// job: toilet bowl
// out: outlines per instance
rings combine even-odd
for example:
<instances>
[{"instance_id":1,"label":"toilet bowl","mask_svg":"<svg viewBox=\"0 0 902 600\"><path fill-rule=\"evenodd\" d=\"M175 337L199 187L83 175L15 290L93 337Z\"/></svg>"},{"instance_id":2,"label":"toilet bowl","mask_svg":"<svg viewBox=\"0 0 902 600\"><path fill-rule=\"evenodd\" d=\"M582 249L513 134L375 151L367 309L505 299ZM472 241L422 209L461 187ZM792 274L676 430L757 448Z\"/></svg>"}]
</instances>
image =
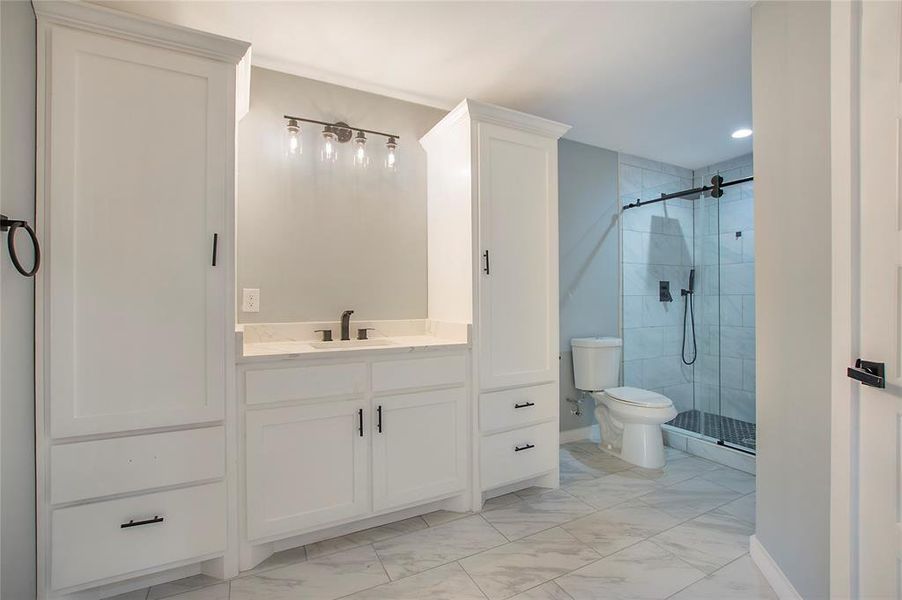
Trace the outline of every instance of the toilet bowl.
<instances>
[{"instance_id":1,"label":"toilet bowl","mask_svg":"<svg viewBox=\"0 0 902 600\"><path fill-rule=\"evenodd\" d=\"M665 464L662 424L674 419L677 413L671 400L661 394L640 388L619 386L622 346L622 339L613 337L596 337L592 338L574 338L571 343L576 388L591 394L595 401L596 407L595 413L601 435L600 447L628 462L644 468L662 468Z\"/></svg>"},{"instance_id":2,"label":"toilet bowl","mask_svg":"<svg viewBox=\"0 0 902 600\"><path fill-rule=\"evenodd\" d=\"M677 414L671 400L660 394L646 390L630 387L617 387L591 393L596 405L595 415L600 427L602 448L617 455L624 461L646 468L661 468L666 464L661 425L675 418Z\"/></svg>"}]
</instances>

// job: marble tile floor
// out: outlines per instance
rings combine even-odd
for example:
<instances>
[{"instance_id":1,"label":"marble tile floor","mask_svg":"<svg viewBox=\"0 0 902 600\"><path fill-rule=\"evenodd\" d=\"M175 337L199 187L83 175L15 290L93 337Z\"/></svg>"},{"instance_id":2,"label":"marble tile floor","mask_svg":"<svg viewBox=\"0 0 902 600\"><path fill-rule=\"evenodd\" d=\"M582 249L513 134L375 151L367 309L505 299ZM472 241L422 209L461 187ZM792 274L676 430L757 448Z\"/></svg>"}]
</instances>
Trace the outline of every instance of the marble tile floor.
<instances>
[{"instance_id":1,"label":"marble tile floor","mask_svg":"<svg viewBox=\"0 0 902 600\"><path fill-rule=\"evenodd\" d=\"M258 566L227 582L200 575L119 596L115 600L372 600L586 600L594 599L775 600L776 596L748 556L748 538L755 529L755 479L750 475L668 448L668 465L659 471L636 468L604 452L587 441L561 446L561 489L530 488L491 499L479 514L441 511L275 554Z\"/></svg>"}]
</instances>

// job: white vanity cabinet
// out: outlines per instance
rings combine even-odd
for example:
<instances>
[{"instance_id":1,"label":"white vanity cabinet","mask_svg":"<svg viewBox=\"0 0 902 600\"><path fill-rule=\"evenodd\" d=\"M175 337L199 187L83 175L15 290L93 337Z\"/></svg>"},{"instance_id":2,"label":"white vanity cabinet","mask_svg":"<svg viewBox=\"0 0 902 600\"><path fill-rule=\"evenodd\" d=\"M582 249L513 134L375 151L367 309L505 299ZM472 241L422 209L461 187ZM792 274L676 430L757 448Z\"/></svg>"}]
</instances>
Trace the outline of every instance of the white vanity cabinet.
<instances>
[{"instance_id":1,"label":"white vanity cabinet","mask_svg":"<svg viewBox=\"0 0 902 600\"><path fill-rule=\"evenodd\" d=\"M109 595L111 588L92 589L137 577L178 578L186 567L224 574L229 527L225 412L233 375L234 179L237 66L250 49L246 43L168 25L86 3L37 1L37 230L46 258L36 279L37 463L38 595L42 598Z\"/></svg>"},{"instance_id":2,"label":"white vanity cabinet","mask_svg":"<svg viewBox=\"0 0 902 600\"><path fill-rule=\"evenodd\" d=\"M274 549L307 543L336 535L336 526L345 532L371 525L370 519L404 510L416 512L417 507L463 495L467 490L470 472L469 349L462 343L459 348L413 352L409 350L339 351L326 358L300 358L238 363L238 392L243 420L243 520L242 569L253 567Z\"/></svg>"},{"instance_id":3,"label":"white vanity cabinet","mask_svg":"<svg viewBox=\"0 0 902 600\"><path fill-rule=\"evenodd\" d=\"M479 392L479 489L490 494L533 484L558 485L559 406L558 219L557 142L569 127L542 118L466 99L420 140L428 155L428 230L429 316L433 319L472 322L474 333L474 386Z\"/></svg>"},{"instance_id":4,"label":"white vanity cabinet","mask_svg":"<svg viewBox=\"0 0 902 600\"><path fill-rule=\"evenodd\" d=\"M246 455L247 531L249 539L257 539L285 532L315 528L319 525L361 516L369 512L370 492L368 481L369 469L368 432L364 432L363 421L366 405L363 398L320 402L314 404L248 411L246 419Z\"/></svg>"},{"instance_id":5,"label":"white vanity cabinet","mask_svg":"<svg viewBox=\"0 0 902 600\"><path fill-rule=\"evenodd\" d=\"M461 490L464 486L465 460L468 454L465 445L469 438L466 434L466 387L418 392L374 398L375 432L373 436L373 503L375 512L411 504Z\"/></svg>"}]
</instances>

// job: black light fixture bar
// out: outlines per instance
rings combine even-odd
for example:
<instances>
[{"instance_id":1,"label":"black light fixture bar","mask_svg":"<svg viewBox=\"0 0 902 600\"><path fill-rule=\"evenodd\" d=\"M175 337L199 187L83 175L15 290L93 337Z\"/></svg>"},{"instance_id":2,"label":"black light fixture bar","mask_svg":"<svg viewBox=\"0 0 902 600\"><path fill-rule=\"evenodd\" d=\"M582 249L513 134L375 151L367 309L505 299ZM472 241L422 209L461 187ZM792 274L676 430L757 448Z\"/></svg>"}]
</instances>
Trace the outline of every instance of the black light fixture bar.
<instances>
[{"instance_id":1,"label":"black light fixture bar","mask_svg":"<svg viewBox=\"0 0 902 600\"><path fill-rule=\"evenodd\" d=\"M352 126L346 123L333 123L312 119L288 115L283 115L283 118L287 120L292 120L316 124L337 129L359 131L370 134L379 135L388 138L400 139L399 135L372 130Z\"/></svg>"},{"instance_id":2,"label":"black light fixture bar","mask_svg":"<svg viewBox=\"0 0 902 600\"><path fill-rule=\"evenodd\" d=\"M698 195L710 191L718 191L724 188L752 181L755 180L753 176L739 179L728 182L723 182L721 176L715 176L712 180L712 185L697 187L669 194L663 194L658 198L645 201L638 199L633 203L622 206L622 210L624 210L657 203L668 200ZM715 194L714 197L720 197L720 195ZM720 182L714 183L719 178Z\"/></svg>"}]
</instances>

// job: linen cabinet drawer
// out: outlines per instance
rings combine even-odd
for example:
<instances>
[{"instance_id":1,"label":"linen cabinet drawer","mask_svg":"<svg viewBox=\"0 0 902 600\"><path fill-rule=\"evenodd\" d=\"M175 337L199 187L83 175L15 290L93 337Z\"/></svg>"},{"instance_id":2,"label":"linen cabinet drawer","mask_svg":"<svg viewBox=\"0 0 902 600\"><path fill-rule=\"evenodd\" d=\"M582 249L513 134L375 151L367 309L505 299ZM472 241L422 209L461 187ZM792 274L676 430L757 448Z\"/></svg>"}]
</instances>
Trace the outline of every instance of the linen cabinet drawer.
<instances>
[{"instance_id":1,"label":"linen cabinet drawer","mask_svg":"<svg viewBox=\"0 0 902 600\"><path fill-rule=\"evenodd\" d=\"M554 470L557 466L559 454L558 446L548 441L558 439L557 422L549 422L541 424L483 437L481 452L481 469L482 489L486 490L522 480Z\"/></svg>"},{"instance_id":2,"label":"linen cabinet drawer","mask_svg":"<svg viewBox=\"0 0 902 600\"><path fill-rule=\"evenodd\" d=\"M373 391L377 392L445 385L463 384L467 376L467 357L463 354L455 355L423 358L380 361L373 363Z\"/></svg>"},{"instance_id":3,"label":"linen cabinet drawer","mask_svg":"<svg viewBox=\"0 0 902 600\"><path fill-rule=\"evenodd\" d=\"M110 578L116 578L134 572L220 553L225 549L226 503L224 482L54 510L51 519L51 586L57 590Z\"/></svg>"},{"instance_id":4,"label":"linen cabinet drawer","mask_svg":"<svg viewBox=\"0 0 902 600\"><path fill-rule=\"evenodd\" d=\"M55 504L167 486L219 478L224 475L225 453L224 427L211 427L199 429L101 440L53 446L51 450L51 502Z\"/></svg>"},{"instance_id":5,"label":"linen cabinet drawer","mask_svg":"<svg viewBox=\"0 0 902 600\"><path fill-rule=\"evenodd\" d=\"M321 398L325 397L362 394L366 390L367 374L367 367L365 363L348 363L344 364L311 365L302 367L258 370L249 370L245 376L245 396L247 404L252 404Z\"/></svg>"},{"instance_id":6,"label":"linen cabinet drawer","mask_svg":"<svg viewBox=\"0 0 902 600\"><path fill-rule=\"evenodd\" d=\"M544 385L519 388L498 392L480 394L480 427L483 434L502 429L522 426L553 418L558 410L558 401L559 391L556 384Z\"/></svg>"}]
</instances>

